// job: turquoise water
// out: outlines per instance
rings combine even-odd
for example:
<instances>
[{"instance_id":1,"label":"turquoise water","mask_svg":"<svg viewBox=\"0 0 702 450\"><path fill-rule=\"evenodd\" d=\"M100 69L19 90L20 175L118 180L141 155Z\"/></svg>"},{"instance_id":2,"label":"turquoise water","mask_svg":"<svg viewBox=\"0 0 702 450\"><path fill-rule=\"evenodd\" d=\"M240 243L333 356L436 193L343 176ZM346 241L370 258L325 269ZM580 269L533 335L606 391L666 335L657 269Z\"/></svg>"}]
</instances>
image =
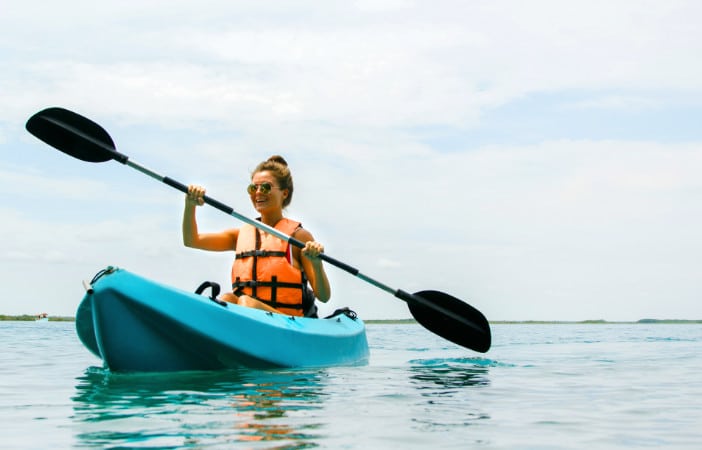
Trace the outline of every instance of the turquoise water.
<instances>
[{"instance_id":1,"label":"turquoise water","mask_svg":"<svg viewBox=\"0 0 702 450\"><path fill-rule=\"evenodd\" d=\"M235 371L129 375L111 374L78 342L72 323L0 322L0 443L7 449L84 448L384 448L515 449L699 448L702 432L698 424L702 413L702 325L493 325L493 349L483 356L455 346L416 325L368 325L371 360L368 366L301 370Z\"/></svg>"}]
</instances>

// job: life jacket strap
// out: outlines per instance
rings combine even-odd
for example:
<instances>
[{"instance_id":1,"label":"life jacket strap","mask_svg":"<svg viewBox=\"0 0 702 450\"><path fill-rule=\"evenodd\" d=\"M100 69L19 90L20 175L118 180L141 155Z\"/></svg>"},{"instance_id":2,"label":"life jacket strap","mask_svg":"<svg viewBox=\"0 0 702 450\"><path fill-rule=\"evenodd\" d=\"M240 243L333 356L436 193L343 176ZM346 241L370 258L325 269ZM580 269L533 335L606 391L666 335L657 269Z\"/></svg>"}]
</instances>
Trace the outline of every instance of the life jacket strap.
<instances>
[{"instance_id":1,"label":"life jacket strap","mask_svg":"<svg viewBox=\"0 0 702 450\"><path fill-rule=\"evenodd\" d=\"M234 291L236 291L241 288L248 287L267 287L274 288L278 287L283 288L294 288L301 289L302 287L299 283L283 282L272 281L268 282L251 280L252 281L239 281L232 283L232 287Z\"/></svg>"},{"instance_id":2,"label":"life jacket strap","mask_svg":"<svg viewBox=\"0 0 702 450\"><path fill-rule=\"evenodd\" d=\"M250 288L255 292L256 288L263 287L271 288L271 300L262 299L257 297L256 299L274 308L280 307L299 310L305 309L303 304L288 304L277 302L277 289L280 288L303 289L302 285L298 283L286 282L279 282L276 276L273 276L271 281L261 281L257 280L241 281L238 277L232 284L233 293L238 296L244 294L243 288Z\"/></svg>"},{"instance_id":3,"label":"life jacket strap","mask_svg":"<svg viewBox=\"0 0 702 450\"><path fill-rule=\"evenodd\" d=\"M279 251L255 250L246 251L242 252L236 254L236 258L239 259L250 257L285 257L287 253Z\"/></svg>"}]
</instances>

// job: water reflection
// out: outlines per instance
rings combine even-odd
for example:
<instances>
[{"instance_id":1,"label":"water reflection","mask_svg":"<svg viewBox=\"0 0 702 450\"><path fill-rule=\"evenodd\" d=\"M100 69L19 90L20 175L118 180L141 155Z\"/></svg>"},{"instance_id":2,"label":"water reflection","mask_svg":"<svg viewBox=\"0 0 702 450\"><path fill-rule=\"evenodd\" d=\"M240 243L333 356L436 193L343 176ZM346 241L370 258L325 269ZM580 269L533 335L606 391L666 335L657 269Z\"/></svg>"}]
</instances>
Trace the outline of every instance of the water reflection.
<instances>
[{"instance_id":1,"label":"water reflection","mask_svg":"<svg viewBox=\"0 0 702 450\"><path fill-rule=\"evenodd\" d=\"M316 431L321 427L321 418L314 412L322 407L325 374L323 370L280 370L258 371L246 370L144 374L115 374L103 369L91 368L77 379L73 418L76 438L81 445L112 447L146 447L173 448L185 446L220 446L245 441L268 441L277 448L305 448L315 446Z\"/></svg>"},{"instance_id":2,"label":"water reflection","mask_svg":"<svg viewBox=\"0 0 702 450\"><path fill-rule=\"evenodd\" d=\"M427 392L423 395L450 395L458 389L474 386L483 386L489 384L488 372L491 364L490 360L467 358L431 359L409 361L412 365L410 369L412 382L416 388Z\"/></svg>"},{"instance_id":3,"label":"water reflection","mask_svg":"<svg viewBox=\"0 0 702 450\"><path fill-rule=\"evenodd\" d=\"M485 411L482 402L476 401L474 388L481 388L490 385L489 374L490 360L466 358L452 359L427 359L410 361L410 382L420 393L425 402L425 414L417 415L414 419L414 428L423 431L434 431L438 430L451 431L485 420L490 419L490 415ZM444 415L444 411L452 412Z\"/></svg>"}]
</instances>

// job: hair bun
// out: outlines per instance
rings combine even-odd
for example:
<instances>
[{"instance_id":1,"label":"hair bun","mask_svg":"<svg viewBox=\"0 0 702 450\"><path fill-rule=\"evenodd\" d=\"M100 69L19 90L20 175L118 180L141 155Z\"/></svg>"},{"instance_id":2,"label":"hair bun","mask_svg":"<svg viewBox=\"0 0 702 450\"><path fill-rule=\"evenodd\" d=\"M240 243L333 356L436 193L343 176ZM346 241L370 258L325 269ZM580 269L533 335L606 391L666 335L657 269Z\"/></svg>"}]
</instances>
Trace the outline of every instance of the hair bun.
<instances>
[{"instance_id":1,"label":"hair bun","mask_svg":"<svg viewBox=\"0 0 702 450\"><path fill-rule=\"evenodd\" d=\"M274 155L270 157L269 157L267 161L271 162L275 162L283 165L286 166L288 165L287 162L282 156L278 155Z\"/></svg>"}]
</instances>

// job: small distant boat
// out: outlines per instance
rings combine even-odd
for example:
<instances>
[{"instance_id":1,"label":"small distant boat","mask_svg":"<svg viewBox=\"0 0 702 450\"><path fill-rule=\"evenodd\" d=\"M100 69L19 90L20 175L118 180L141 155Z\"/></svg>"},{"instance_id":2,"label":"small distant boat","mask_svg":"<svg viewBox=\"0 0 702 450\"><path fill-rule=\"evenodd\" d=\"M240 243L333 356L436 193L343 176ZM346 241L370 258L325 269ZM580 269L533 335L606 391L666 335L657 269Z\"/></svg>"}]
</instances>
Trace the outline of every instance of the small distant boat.
<instances>
[{"instance_id":1,"label":"small distant boat","mask_svg":"<svg viewBox=\"0 0 702 450\"><path fill-rule=\"evenodd\" d=\"M48 314L46 313L42 313L37 315L36 314L35 322L47 322L49 321Z\"/></svg>"}]
</instances>

